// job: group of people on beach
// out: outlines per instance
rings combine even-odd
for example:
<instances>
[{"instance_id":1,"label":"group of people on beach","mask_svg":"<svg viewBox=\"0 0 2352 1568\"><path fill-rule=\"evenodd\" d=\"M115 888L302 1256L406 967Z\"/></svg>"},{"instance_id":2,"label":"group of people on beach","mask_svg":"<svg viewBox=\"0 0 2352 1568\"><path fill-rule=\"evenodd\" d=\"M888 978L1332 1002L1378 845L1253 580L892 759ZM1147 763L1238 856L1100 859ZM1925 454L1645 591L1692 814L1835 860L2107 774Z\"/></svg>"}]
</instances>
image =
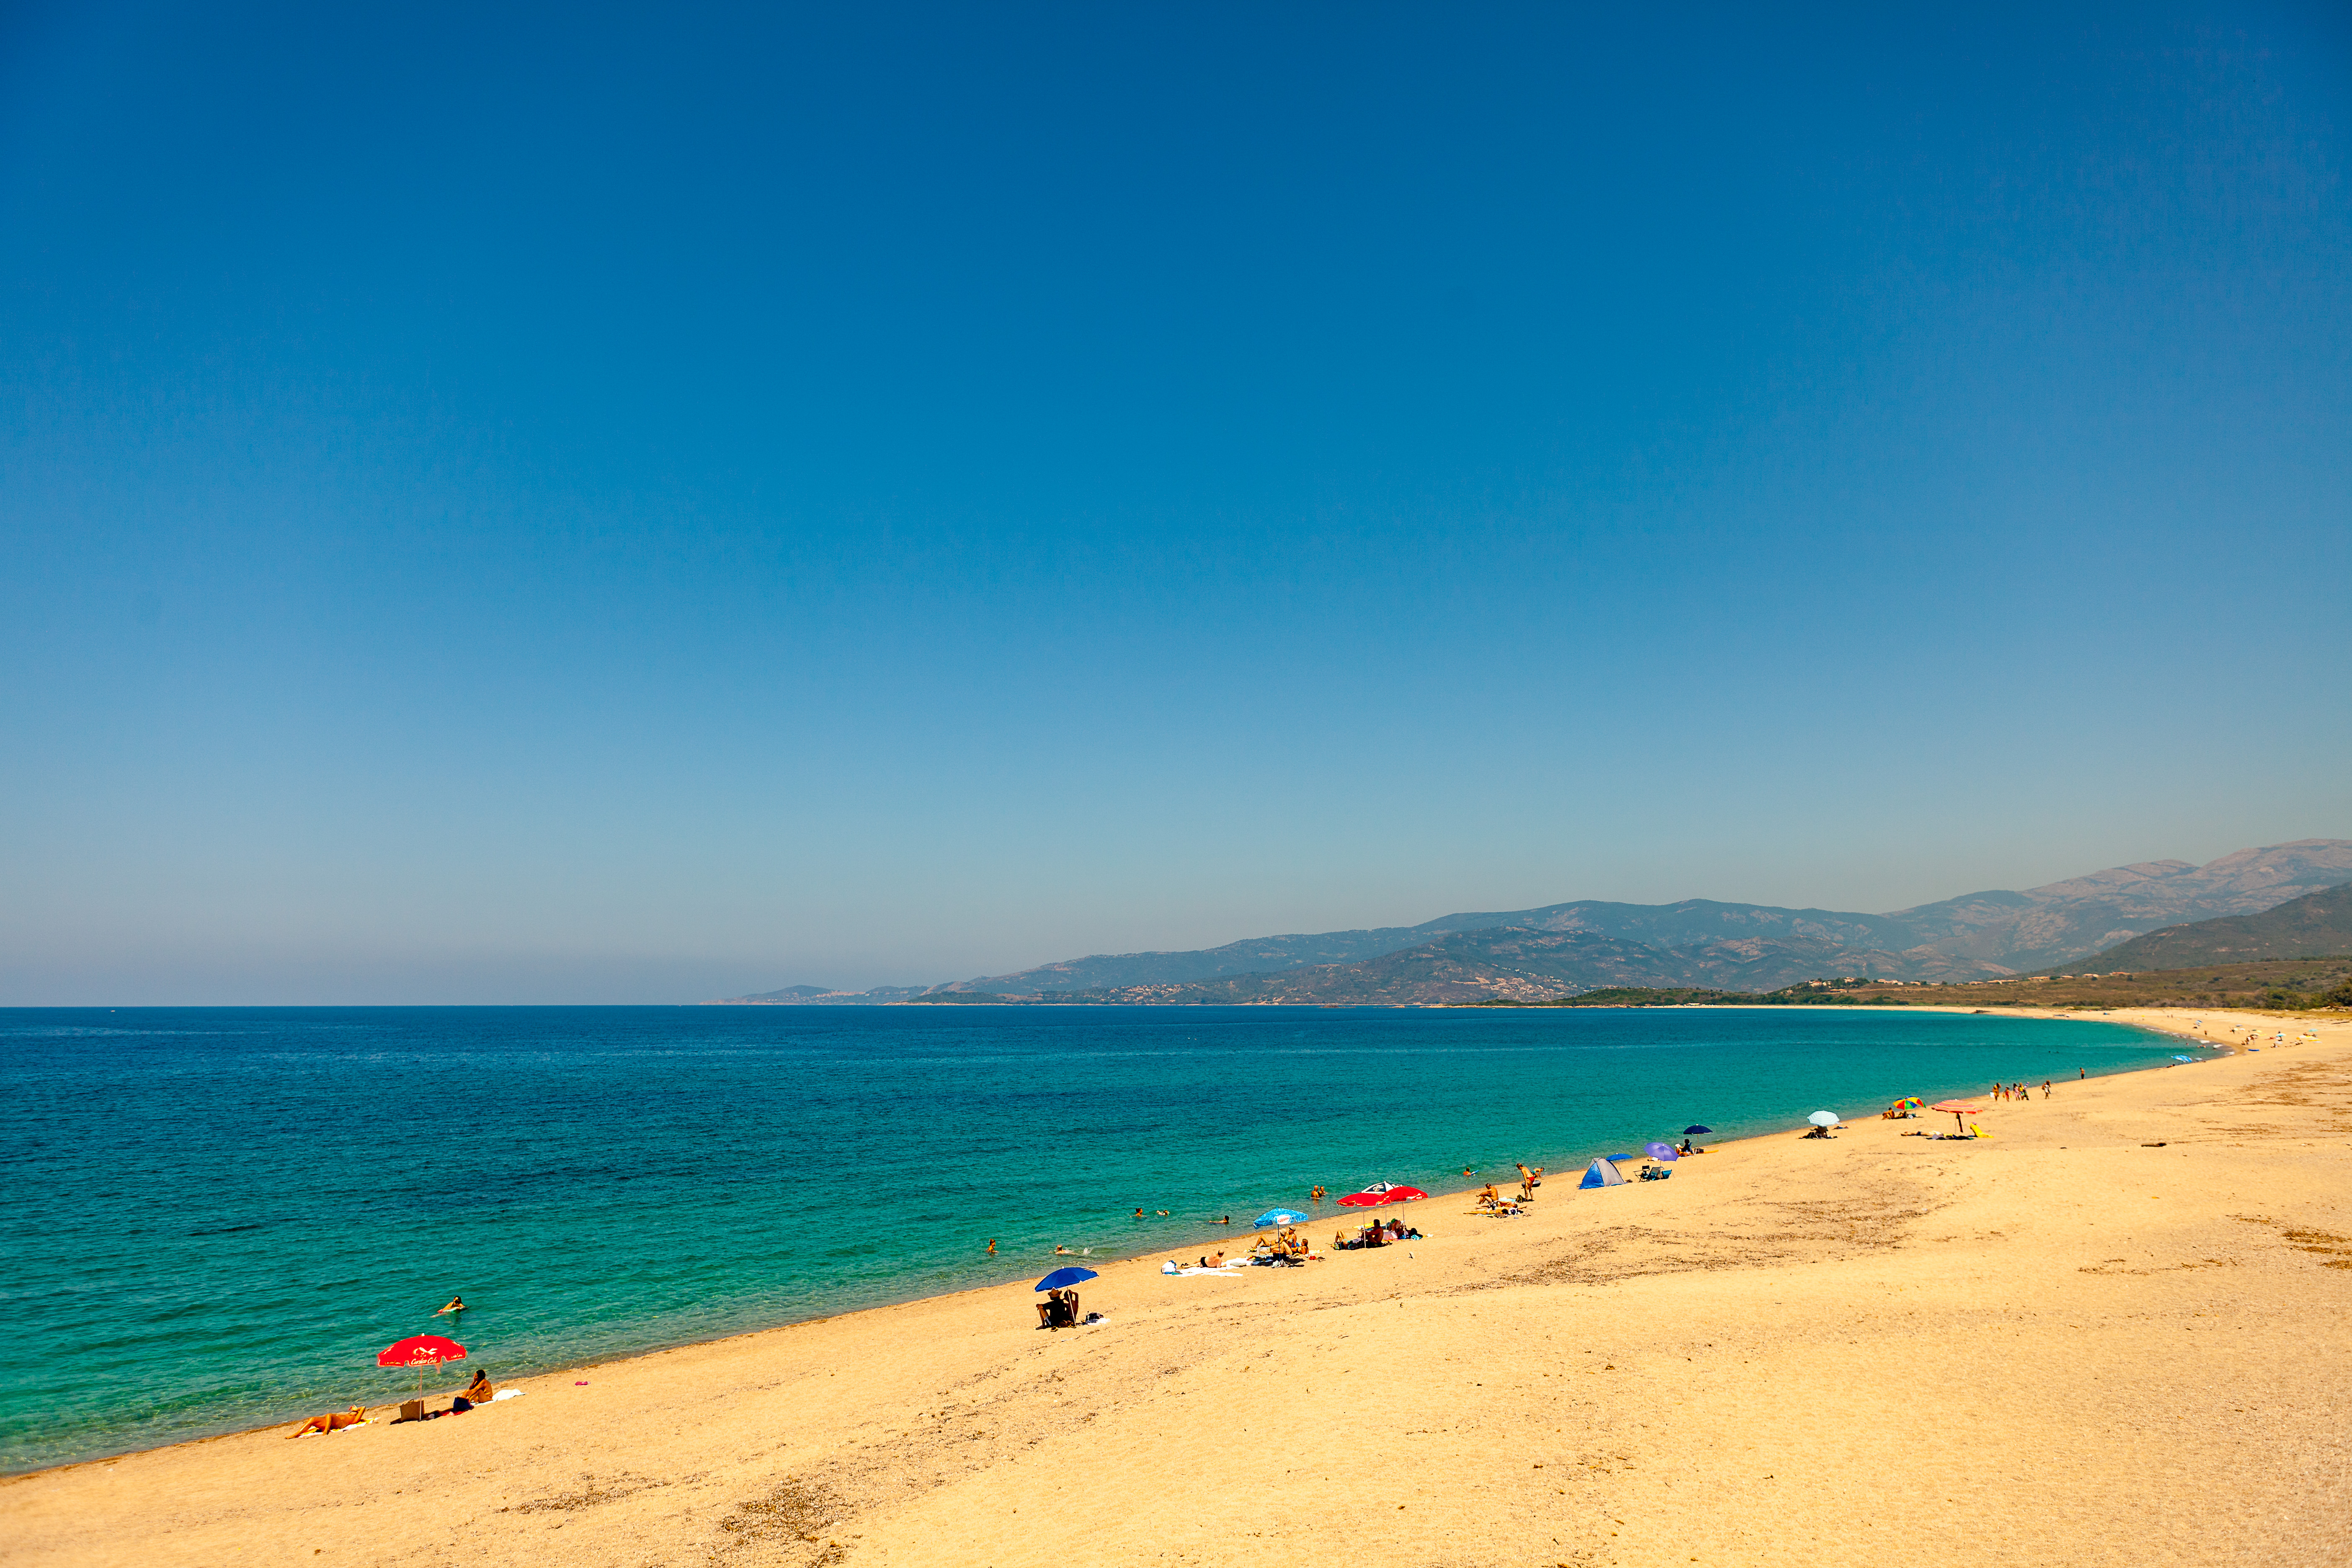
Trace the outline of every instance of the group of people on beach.
<instances>
[{"instance_id":1,"label":"group of people on beach","mask_svg":"<svg viewBox=\"0 0 2352 1568\"><path fill-rule=\"evenodd\" d=\"M1998 1100L2026 1100L2032 1097L2027 1083L2021 1081L2008 1084L1997 1083L1992 1088L1992 1098ZM2046 1100L2053 1095L2053 1083L2046 1079L2041 1087L2042 1098Z\"/></svg>"},{"instance_id":2,"label":"group of people on beach","mask_svg":"<svg viewBox=\"0 0 2352 1568\"><path fill-rule=\"evenodd\" d=\"M492 1400L498 1390L485 1371L477 1370L467 1389L454 1397L447 1410L423 1411L420 1405L416 1415L404 1415L403 1419L436 1419L445 1415L464 1414ZM344 1411L328 1413L308 1418L288 1437L295 1438L315 1434L323 1436L367 1423L367 1406L356 1403ZM449 1302L433 1313L436 1318L448 1315L456 1322L467 1307L461 1296L453 1296Z\"/></svg>"},{"instance_id":3,"label":"group of people on beach","mask_svg":"<svg viewBox=\"0 0 2352 1568\"><path fill-rule=\"evenodd\" d=\"M1356 1249L1386 1246L1403 1241L1423 1239L1418 1229L1408 1226L1401 1217L1392 1216L1385 1222L1376 1220L1366 1225L1352 1237L1344 1231L1335 1234L1333 1245L1336 1249Z\"/></svg>"},{"instance_id":4,"label":"group of people on beach","mask_svg":"<svg viewBox=\"0 0 2352 1568\"><path fill-rule=\"evenodd\" d=\"M1304 1264L1311 1256L1310 1245L1298 1234L1296 1227L1286 1226L1272 1236L1260 1235L1255 1241L1252 1249L1252 1261L1292 1266Z\"/></svg>"}]
</instances>

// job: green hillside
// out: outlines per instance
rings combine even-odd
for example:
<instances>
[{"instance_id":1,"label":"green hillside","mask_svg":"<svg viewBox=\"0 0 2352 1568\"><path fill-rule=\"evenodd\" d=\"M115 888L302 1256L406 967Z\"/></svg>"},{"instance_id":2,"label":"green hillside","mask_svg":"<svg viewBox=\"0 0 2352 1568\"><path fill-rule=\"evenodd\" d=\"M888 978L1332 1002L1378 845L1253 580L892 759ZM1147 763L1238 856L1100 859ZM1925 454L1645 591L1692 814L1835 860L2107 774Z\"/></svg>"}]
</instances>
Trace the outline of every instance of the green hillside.
<instances>
[{"instance_id":1,"label":"green hillside","mask_svg":"<svg viewBox=\"0 0 2352 1568\"><path fill-rule=\"evenodd\" d=\"M2162 929L2131 939L2066 967L2089 972L2165 970L2352 954L2352 882L2290 900L2259 914L2216 918Z\"/></svg>"}]
</instances>

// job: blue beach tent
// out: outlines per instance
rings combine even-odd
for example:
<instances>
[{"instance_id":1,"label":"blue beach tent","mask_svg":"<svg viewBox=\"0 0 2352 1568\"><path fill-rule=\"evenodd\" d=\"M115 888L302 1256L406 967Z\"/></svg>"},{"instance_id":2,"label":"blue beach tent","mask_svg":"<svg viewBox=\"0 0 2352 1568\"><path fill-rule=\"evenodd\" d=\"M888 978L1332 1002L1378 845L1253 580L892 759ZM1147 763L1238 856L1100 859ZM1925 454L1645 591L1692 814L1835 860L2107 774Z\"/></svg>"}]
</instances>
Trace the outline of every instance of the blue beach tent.
<instances>
[{"instance_id":1,"label":"blue beach tent","mask_svg":"<svg viewBox=\"0 0 2352 1568\"><path fill-rule=\"evenodd\" d=\"M1626 1178L1608 1159L1597 1158L1591 1162L1580 1184L1580 1190L1626 1184Z\"/></svg>"}]
</instances>

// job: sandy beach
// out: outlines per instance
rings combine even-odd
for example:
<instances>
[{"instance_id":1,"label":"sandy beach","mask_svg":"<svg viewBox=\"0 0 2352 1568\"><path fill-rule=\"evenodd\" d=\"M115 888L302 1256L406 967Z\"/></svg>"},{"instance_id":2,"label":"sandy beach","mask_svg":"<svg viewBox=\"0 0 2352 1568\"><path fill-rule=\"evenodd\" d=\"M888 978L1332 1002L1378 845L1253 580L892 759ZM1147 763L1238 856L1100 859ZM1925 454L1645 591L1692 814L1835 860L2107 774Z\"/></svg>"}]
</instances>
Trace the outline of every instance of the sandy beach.
<instances>
[{"instance_id":1,"label":"sandy beach","mask_svg":"<svg viewBox=\"0 0 2352 1568\"><path fill-rule=\"evenodd\" d=\"M1579 1193L1574 1170L1554 1170L1529 1215L1497 1221L1445 1194L1403 1211L1431 1239L1286 1270L1168 1279L1159 1255L1105 1265L1084 1299L1108 1321L1076 1331L1040 1332L1027 1286L992 1288L522 1380L524 1396L457 1418L286 1440L287 1426L19 1477L0 1486L8 1561L29 1565L287 1563L1043 1565L1295 1562L1428 1565L1883 1563L1954 1557L1996 1563L2344 1563L2352 1558L2352 1023L2210 1014L2207 1038L2261 1037L2262 1051L2058 1087L2051 1099L1985 1106L1982 1142L1928 1141L1949 1117L1889 1122L1864 1105L1833 1141L1778 1136L1718 1146L1664 1181ZM2168 1012L2111 1016L2180 1032L2189 1018Z\"/></svg>"}]
</instances>

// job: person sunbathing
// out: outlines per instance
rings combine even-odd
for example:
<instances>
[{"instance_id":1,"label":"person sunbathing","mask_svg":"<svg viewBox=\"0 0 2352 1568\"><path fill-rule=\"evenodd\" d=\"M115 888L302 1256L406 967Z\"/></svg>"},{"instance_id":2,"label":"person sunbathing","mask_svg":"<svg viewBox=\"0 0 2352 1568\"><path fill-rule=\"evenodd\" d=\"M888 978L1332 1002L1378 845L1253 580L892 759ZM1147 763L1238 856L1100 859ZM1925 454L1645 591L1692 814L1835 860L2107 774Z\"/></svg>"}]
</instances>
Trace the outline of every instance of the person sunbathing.
<instances>
[{"instance_id":1,"label":"person sunbathing","mask_svg":"<svg viewBox=\"0 0 2352 1568\"><path fill-rule=\"evenodd\" d=\"M496 1391L486 1372L477 1371L472 1381L464 1392L453 1399L450 1414L464 1413L478 1405L490 1402Z\"/></svg>"},{"instance_id":2,"label":"person sunbathing","mask_svg":"<svg viewBox=\"0 0 2352 1568\"><path fill-rule=\"evenodd\" d=\"M347 1412L328 1414L311 1417L289 1437L298 1437L315 1432L324 1434L361 1424L365 1420L365 1406L354 1404Z\"/></svg>"}]
</instances>

